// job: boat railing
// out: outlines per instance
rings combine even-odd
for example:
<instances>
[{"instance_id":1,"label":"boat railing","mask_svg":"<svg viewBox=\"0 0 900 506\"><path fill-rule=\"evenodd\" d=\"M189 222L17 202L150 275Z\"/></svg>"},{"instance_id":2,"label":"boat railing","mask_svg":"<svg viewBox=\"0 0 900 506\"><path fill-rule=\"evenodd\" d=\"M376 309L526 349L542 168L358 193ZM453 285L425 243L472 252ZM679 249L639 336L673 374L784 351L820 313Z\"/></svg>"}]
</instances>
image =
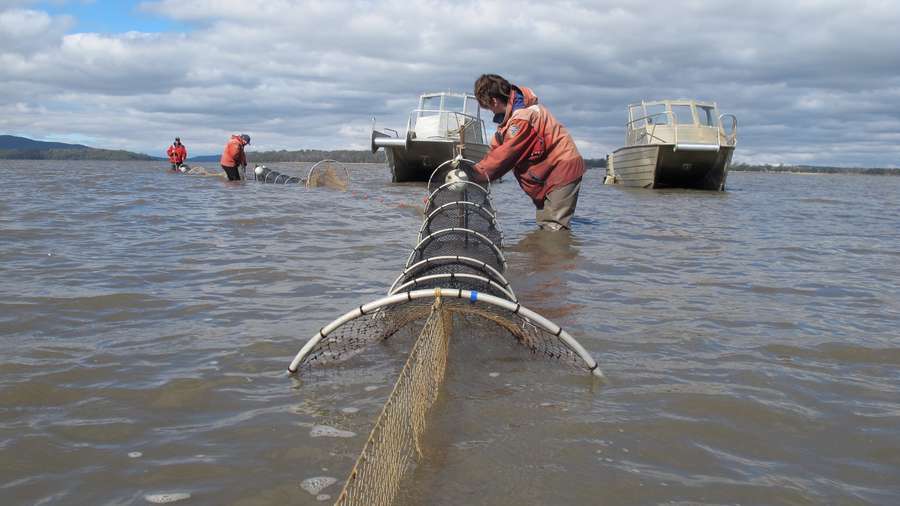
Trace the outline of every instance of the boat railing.
<instances>
[{"instance_id":1,"label":"boat railing","mask_svg":"<svg viewBox=\"0 0 900 506\"><path fill-rule=\"evenodd\" d=\"M629 121L626 125L626 145L630 146L639 145L646 145L671 142L670 140L662 138L656 135L657 126L662 125L667 126L674 125L674 115L669 111L662 111L657 113L651 114ZM653 118L666 117L666 123L661 124ZM674 134L677 143L677 125Z\"/></svg>"},{"instance_id":2,"label":"boat railing","mask_svg":"<svg viewBox=\"0 0 900 506\"><path fill-rule=\"evenodd\" d=\"M407 135L417 139L460 140L460 130L463 130L465 141L470 142L484 144L486 137L483 120L473 115L455 111L428 109L415 109L410 113L407 125Z\"/></svg>"},{"instance_id":3,"label":"boat railing","mask_svg":"<svg viewBox=\"0 0 900 506\"><path fill-rule=\"evenodd\" d=\"M726 113L719 116L719 141L721 145L736 146L737 140L737 120L735 114ZM730 119L730 131L726 130L724 120L726 119Z\"/></svg>"},{"instance_id":4,"label":"boat railing","mask_svg":"<svg viewBox=\"0 0 900 506\"><path fill-rule=\"evenodd\" d=\"M719 151L721 146L736 146L737 122L735 115L730 114L723 114L719 116L717 125L713 126L691 124L679 124L674 114L669 110L643 116L630 121L626 125L626 145L631 146L662 144L673 144L675 150L694 151ZM724 127L730 118L729 128ZM659 118L665 118L662 122ZM711 132L714 127L715 133Z\"/></svg>"}]
</instances>

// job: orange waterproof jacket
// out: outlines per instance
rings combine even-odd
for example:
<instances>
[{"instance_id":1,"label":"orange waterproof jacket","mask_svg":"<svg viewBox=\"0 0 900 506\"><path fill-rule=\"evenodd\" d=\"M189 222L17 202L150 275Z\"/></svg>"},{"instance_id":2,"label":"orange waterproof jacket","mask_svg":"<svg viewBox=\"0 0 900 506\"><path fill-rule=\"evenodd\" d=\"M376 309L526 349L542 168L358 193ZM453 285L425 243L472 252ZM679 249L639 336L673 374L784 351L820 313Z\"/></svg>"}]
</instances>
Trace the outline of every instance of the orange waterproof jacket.
<instances>
[{"instance_id":1,"label":"orange waterproof jacket","mask_svg":"<svg viewBox=\"0 0 900 506\"><path fill-rule=\"evenodd\" d=\"M504 120L498 127L487 156L475 166L475 170L489 180L495 180L513 169L515 177L522 188L532 199L536 206L541 207L547 194L557 188L573 183L582 177L585 171L584 162L566 128L556 120L546 108L538 104L538 97L529 88L513 86L513 92L517 91L523 94L525 107L513 111L514 97L509 100Z\"/></svg>"},{"instance_id":2,"label":"orange waterproof jacket","mask_svg":"<svg viewBox=\"0 0 900 506\"><path fill-rule=\"evenodd\" d=\"M187 152L185 146L182 144L177 145L177 146L173 144L168 148L167 153L170 162L178 164L182 163L186 160L187 156Z\"/></svg>"},{"instance_id":3,"label":"orange waterproof jacket","mask_svg":"<svg viewBox=\"0 0 900 506\"><path fill-rule=\"evenodd\" d=\"M232 135L232 136L226 145L220 161L221 166L230 167L246 166L247 162L244 150L245 143L241 137L237 135Z\"/></svg>"}]
</instances>

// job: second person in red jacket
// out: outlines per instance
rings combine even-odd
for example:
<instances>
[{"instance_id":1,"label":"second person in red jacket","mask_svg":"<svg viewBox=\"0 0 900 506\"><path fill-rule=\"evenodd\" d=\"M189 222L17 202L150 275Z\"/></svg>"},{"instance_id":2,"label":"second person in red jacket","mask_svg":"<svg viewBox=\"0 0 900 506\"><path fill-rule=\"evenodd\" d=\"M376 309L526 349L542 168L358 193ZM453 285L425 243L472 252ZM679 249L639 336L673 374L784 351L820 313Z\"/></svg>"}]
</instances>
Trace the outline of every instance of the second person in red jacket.
<instances>
[{"instance_id":1,"label":"second person in red jacket","mask_svg":"<svg viewBox=\"0 0 900 506\"><path fill-rule=\"evenodd\" d=\"M177 170L185 163L187 156L187 151L185 146L181 142L179 137L176 137L173 144L167 149L167 155L171 164L171 170Z\"/></svg>"},{"instance_id":2,"label":"second person in red jacket","mask_svg":"<svg viewBox=\"0 0 900 506\"><path fill-rule=\"evenodd\" d=\"M244 147L250 143L250 136L245 133L240 135L232 135L225 147L220 162L222 168L225 172L229 181L241 180L241 173L238 169L245 170L247 163Z\"/></svg>"}]
</instances>

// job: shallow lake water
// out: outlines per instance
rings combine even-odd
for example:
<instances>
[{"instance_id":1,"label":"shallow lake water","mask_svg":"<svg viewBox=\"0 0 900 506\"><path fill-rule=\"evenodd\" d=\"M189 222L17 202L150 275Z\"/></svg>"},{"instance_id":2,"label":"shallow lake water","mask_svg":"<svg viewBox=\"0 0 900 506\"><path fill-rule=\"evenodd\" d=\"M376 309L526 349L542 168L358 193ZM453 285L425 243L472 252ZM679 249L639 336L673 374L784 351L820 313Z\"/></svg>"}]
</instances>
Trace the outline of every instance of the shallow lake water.
<instances>
[{"instance_id":1,"label":"shallow lake water","mask_svg":"<svg viewBox=\"0 0 900 506\"><path fill-rule=\"evenodd\" d=\"M900 177L731 173L726 193L677 190L632 190L601 185L601 170L586 174L572 233L537 233L531 204L512 179L493 187L511 283L522 303L564 327L598 360L608 379L604 384L556 363L536 360L513 344L484 340L463 330L453 337L444 389L429 419L421 461L399 497L406 504L898 504L900 497ZM382 165L351 165L350 192L174 175L159 163L0 161L0 345L0 495L3 504L322 504L335 500L404 361L404 343L376 347L342 365L292 379L284 370L303 343L327 323L359 305L381 297L404 266L422 220L423 185L394 185ZM282 172L301 175L310 164L270 164Z\"/></svg>"}]
</instances>

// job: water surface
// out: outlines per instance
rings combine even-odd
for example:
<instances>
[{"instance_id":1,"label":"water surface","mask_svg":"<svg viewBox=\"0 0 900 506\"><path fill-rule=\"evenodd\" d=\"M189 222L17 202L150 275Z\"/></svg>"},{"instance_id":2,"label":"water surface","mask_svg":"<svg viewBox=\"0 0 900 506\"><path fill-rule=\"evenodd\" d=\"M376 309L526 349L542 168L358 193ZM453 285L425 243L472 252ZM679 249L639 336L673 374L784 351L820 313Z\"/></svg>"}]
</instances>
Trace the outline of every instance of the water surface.
<instances>
[{"instance_id":1,"label":"water surface","mask_svg":"<svg viewBox=\"0 0 900 506\"><path fill-rule=\"evenodd\" d=\"M600 185L602 173L589 170L571 235L535 232L532 205L512 181L495 186L495 201L505 236L509 279L522 303L564 326L597 358L610 381L603 385L554 363L533 360L516 347L460 331L453 339L447 379L425 439L425 456L400 500L409 504L892 504L900 503L900 237L900 177L733 173L726 193L631 190ZM382 296L402 269L420 226L423 185L392 185L382 165L353 165L350 193L167 174L158 163L0 161L0 345L0 496L5 504L143 504L174 498L181 504L321 504L337 495L403 362L404 342L377 348L340 367L293 380L283 374L292 356L321 326L358 305ZM309 164L272 164L279 171L300 175Z\"/></svg>"}]
</instances>

